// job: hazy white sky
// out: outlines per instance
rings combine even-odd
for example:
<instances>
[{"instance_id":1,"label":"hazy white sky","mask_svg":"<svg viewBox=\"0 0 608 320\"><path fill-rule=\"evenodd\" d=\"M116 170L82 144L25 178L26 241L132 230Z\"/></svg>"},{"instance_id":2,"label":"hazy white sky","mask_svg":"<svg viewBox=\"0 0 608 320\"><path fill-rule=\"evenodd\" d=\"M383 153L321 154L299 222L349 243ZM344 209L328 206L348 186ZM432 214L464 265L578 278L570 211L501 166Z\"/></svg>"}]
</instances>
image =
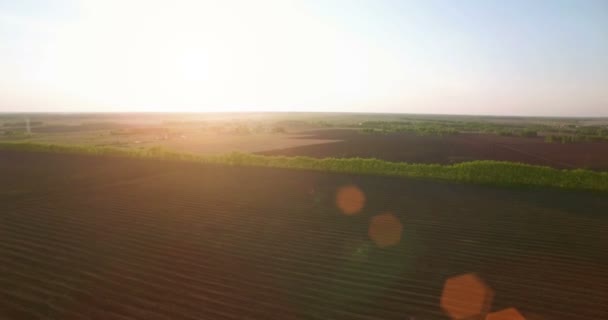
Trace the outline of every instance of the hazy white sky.
<instances>
[{"instance_id":1,"label":"hazy white sky","mask_svg":"<svg viewBox=\"0 0 608 320\"><path fill-rule=\"evenodd\" d=\"M458 1L361 1L217 0L0 0L0 111L332 111L589 116L608 116L608 0L506 1L502 0Z\"/></svg>"}]
</instances>

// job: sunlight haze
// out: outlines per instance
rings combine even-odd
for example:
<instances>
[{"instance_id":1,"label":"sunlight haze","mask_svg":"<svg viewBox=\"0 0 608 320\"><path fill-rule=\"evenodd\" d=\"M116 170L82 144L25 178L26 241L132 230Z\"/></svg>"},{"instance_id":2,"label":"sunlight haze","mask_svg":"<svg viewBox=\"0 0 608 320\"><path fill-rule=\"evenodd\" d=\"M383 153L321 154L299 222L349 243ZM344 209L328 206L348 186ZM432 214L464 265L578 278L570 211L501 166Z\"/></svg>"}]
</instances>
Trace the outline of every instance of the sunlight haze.
<instances>
[{"instance_id":1,"label":"sunlight haze","mask_svg":"<svg viewBox=\"0 0 608 320\"><path fill-rule=\"evenodd\" d=\"M217 1L161 0L34 0L0 1L0 112L43 111L81 112L96 111L322 111L581 116L608 116L608 1Z\"/></svg>"}]
</instances>

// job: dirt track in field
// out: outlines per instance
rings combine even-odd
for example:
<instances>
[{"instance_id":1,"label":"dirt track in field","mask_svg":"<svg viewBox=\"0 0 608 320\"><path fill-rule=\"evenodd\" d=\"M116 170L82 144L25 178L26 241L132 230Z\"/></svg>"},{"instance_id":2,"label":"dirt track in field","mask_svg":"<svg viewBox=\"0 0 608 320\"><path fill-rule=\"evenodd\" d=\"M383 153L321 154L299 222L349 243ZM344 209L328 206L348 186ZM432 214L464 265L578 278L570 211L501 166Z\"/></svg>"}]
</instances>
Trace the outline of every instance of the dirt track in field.
<instances>
[{"instance_id":1,"label":"dirt track in field","mask_svg":"<svg viewBox=\"0 0 608 320\"><path fill-rule=\"evenodd\" d=\"M310 131L306 138L311 139L341 140L340 142L302 146L259 152L266 155L285 155L292 156L299 155L317 157L357 157L376 158L392 161L401 161L415 163L429 163L448 164L476 160L495 160L508 161L570 169L575 168L585 168L599 170L608 170L608 142L585 142L568 144L554 143L546 143L543 138L503 137L505 136L474 134L463 134L451 136L419 136L407 133L396 133L384 135L360 133L354 130L343 129Z\"/></svg>"},{"instance_id":2,"label":"dirt track in field","mask_svg":"<svg viewBox=\"0 0 608 320\"><path fill-rule=\"evenodd\" d=\"M515 190L396 178L330 174L315 172L253 168L235 168L145 160L1 151L0 162L0 319L447 319L439 306L444 282L454 276L475 272L495 293L492 311L514 306L529 319L608 319L608 256L608 199L605 195L551 190ZM398 244L382 247L370 239L370 227L376 216L389 213L402 224ZM347 185L355 185L367 199L360 214L344 215L335 204L336 191ZM373 232L395 232L395 227L375 227Z\"/></svg>"}]
</instances>

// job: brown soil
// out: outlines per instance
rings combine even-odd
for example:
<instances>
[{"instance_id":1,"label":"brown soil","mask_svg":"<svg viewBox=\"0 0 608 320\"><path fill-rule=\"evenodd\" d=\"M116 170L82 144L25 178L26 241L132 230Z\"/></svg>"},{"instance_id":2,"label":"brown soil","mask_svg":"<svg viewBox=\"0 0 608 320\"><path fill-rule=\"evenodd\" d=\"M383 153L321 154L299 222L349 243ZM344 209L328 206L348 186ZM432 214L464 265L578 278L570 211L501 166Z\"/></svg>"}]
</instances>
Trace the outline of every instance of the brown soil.
<instances>
[{"instance_id":1,"label":"brown soil","mask_svg":"<svg viewBox=\"0 0 608 320\"><path fill-rule=\"evenodd\" d=\"M254 168L235 168L148 160L1 151L0 162L0 319L446 319L439 306L444 282L451 277L473 272L496 292L491 311L512 307L531 319L608 319L608 280L608 235L608 199L605 195L549 190L515 190L396 178L330 174L315 172ZM343 186L357 186L366 197L361 213L343 215L334 203L335 192ZM377 230L402 233L399 237L380 235L384 242L380 247L370 239ZM403 227L382 229L382 222L396 223L395 216Z\"/></svg>"},{"instance_id":2,"label":"brown soil","mask_svg":"<svg viewBox=\"0 0 608 320\"><path fill-rule=\"evenodd\" d=\"M530 164L543 165L559 168L585 168L599 170L608 170L608 142L588 142L567 144L555 143L546 143L542 137L536 138L508 137L493 135L463 134L451 136L418 136L414 134L398 133L384 135L376 134L366 134L351 130L322 130L310 132L309 139L343 140L339 142L303 146L259 152L268 155L300 155L316 157L361 157L417 163L431 163L446 164L477 160L497 160L519 162Z\"/></svg>"}]
</instances>

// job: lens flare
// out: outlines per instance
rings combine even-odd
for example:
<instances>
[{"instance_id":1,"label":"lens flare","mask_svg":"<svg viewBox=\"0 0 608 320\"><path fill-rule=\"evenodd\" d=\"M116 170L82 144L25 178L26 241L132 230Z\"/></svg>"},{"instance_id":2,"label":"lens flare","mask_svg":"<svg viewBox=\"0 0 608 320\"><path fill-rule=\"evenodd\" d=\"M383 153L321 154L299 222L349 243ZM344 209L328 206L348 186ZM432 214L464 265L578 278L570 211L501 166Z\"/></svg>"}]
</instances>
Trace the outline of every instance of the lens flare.
<instances>
[{"instance_id":1,"label":"lens flare","mask_svg":"<svg viewBox=\"0 0 608 320\"><path fill-rule=\"evenodd\" d=\"M378 247L382 248L395 245L400 242L403 229L403 227L399 219L391 213L385 213L372 217L370 224L368 233L370 238Z\"/></svg>"},{"instance_id":2,"label":"lens flare","mask_svg":"<svg viewBox=\"0 0 608 320\"><path fill-rule=\"evenodd\" d=\"M471 273L452 277L446 280L442 294L440 304L445 313L449 315L451 319L464 319L480 315L487 313L492 301L494 294L493 290L486 285L481 279L474 274Z\"/></svg>"},{"instance_id":3,"label":"lens flare","mask_svg":"<svg viewBox=\"0 0 608 320\"><path fill-rule=\"evenodd\" d=\"M502 310L495 312L489 313L486 318L486 320L526 320L518 311L517 309L513 308L510 308Z\"/></svg>"},{"instance_id":4,"label":"lens flare","mask_svg":"<svg viewBox=\"0 0 608 320\"><path fill-rule=\"evenodd\" d=\"M344 214L348 215L352 215L356 214L360 212L364 206L366 201L365 194L357 187L353 185L349 185L340 188L337 193L336 198L336 205Z\"/></svg>"}]
</instances>

